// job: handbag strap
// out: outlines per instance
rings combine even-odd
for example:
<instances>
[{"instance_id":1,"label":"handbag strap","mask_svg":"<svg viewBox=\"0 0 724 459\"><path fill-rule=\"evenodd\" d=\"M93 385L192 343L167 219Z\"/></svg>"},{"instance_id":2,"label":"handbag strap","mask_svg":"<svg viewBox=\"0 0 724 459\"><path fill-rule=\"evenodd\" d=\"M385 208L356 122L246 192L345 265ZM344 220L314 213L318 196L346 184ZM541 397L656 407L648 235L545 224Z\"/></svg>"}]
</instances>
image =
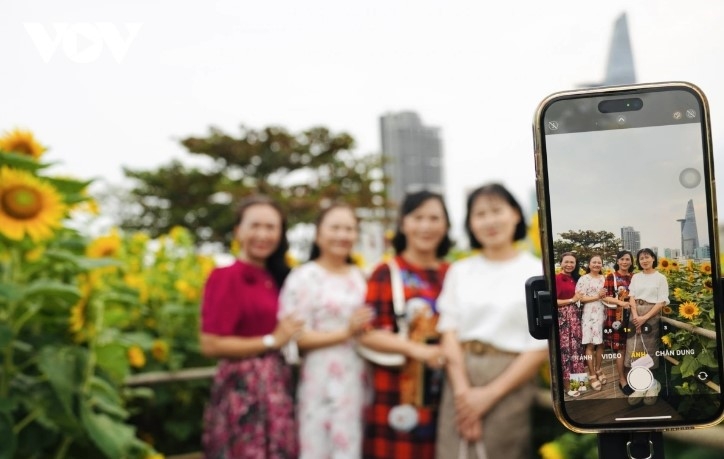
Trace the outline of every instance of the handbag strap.
<instances>
[{"instance_id":1,"label":"handbag strap","mask_svg":"<svg viewBox=\"0 0 724 459\"><path fill-rule=\"evenodd\" d=\"M475 441L475 455L477 459L488 459L487 453L484 447L482 439ZM468 452L469 442L462 438L461 439L458 451L458 459L468 459Z\"/></svg>"},{"instance_id":2,"label":"handbag strap","mask_svg":"<svg viewBox=\"0 0 724 459\"><path fill-rule=\"evenodd\" d=\"M643 339L643 334L641 333L636 333L640 338L643 348L647 355L648 353L648 351L645 345L645 343ZM636 349L637 341L638 340L634 339L634 344L632 352L635 356Z\"/></svg>"},{"instance_id":3,"label":"handbag strap","mask_svg":"<svg viewBox=\"0 0 724 459\"><path fill-rule=\"evenodd\" d=\"M391 258L387 263L390 271L392 294L392 301L395 318L398 328L398 334L406 338L408 335L408 325L405 319L405 305L404 284L402 278L401 271L395 259Z\"/></svg>"}]
</instances>

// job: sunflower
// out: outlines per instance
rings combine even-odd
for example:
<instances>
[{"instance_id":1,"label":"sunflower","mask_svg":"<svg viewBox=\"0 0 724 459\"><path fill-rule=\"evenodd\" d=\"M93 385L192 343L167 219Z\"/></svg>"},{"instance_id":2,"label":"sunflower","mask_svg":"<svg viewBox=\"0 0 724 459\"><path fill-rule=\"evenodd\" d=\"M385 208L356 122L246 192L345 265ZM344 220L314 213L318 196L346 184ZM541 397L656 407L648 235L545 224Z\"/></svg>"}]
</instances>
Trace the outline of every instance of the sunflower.
<instances>
[{"instance_id":1,"label":"sunflower","mask_svg":"<svg viewBox=\"0 0 724 459\"><path fill-rule=\"evenodd\" d=\"M121 238L115 229L108 235L99 237L90 243L86 250L86 255L91 258L115 257L119 253L121 245Z\"/></svg>"},{"instance_id":2,"label":"sunflower","mask_svg":"<svg viewBox=\"0 0 724 459\"><path fill-rule=\"evenodd\" d=\"M169 347L168 343L162 340L154 340L151 349L151 353L155 360L159 362L164 362L168 359Z\"/></svg>"},{"instance_id":3,"label":"sunflower","mask_svg":"<svg viewBox=\"0 0 724 459\"><path fill-rule=\"evenodd\" d=\"M138 290L139 297L139 301L143 304L147 303L149 296L149 289L144 276L138 274L130 273L126 273L123 278L124 281L127 286Z\"/></svg>"},{"instance_id":4,"label":"sunflower","mask_svg":"<svg viewBox=\"0 0 724 459\"><path fill-rule=\"evenodd\" d=\"M25 261L30 262L35 262L41 259L44 253L45 253L45 249L42 245L38 245L33 248L25 253L24 257Z\"/></svg>"},{"instance_id":5,"label":"sunflower","mask_svg":"<svg viewBox=\"0 0 724 459\"><path fill-rule=\"evenodd\" d=\"M669 259L665 258L662 257L658 262L658 266L660 270L668 272L671 268L671 262Z\"/></svg>"},{"instance_id":6,"label":"sunflower","mask_svg":"<svg viewBox=\"0 0 724 459\"><path fill-rule=\"evenodd\" d=\"M689 301L689 302L682 303L679 307L678 311L680 316L689 320L693 319L701 313L697 304Z\"/></svg>"},{"instance_id":7,"label":"sunflower","mask_svg":"<svg viewBox=\"0 0 724 459\"><path fill-rule=\"evenodd\" d=\"M86 323L87 306L93 290L93 286L85 276L81 275L79 278L79 284L78 286L81 292L81 296L75 305L71 307L69 319L68 323L69 331L74 334L79 338L79 334L83 329Z\"/></svg>"},{"instance_id":8,"label":"sunflower","mask_svg":"<svg viewBox=\"0 0 724 459\"><path fill-rule=\"evenodd\" d=\"M672 314L673 310L670 306L666 305L665 305L662 310L662 311L664 315L668 315Z\"/></svg>"},{"instance_id":9,"label":"sunflower","mask_svg":"<svg viewBox=\"0 0 724 459\"><path fill-rule=\"evenodd\" d=\"M183 297L190 301L195 301L199 296L199 291L185 279L179 279L175 281L174 286L177 291L182 294Z\"/></svg>"},{"instance_id":10,"label":"sunflower","mask_svg":"<svg viewBox=\"0 0 724 459\"><path fill-rule=\"evenodd\" d=\"M560 443L554 441L543 444L538 451L543 459L565 459L566 455L562 451Z\"/></svg>"},{"instance_id":11,"label":"sunflower","mask_svg":"<svg viewBox=\"0 0 724 459\"><path fill-rule=\"evenodd\" d=\"M357 252L355 252L350 255L350 259L352 260L352 263L361 269L364 269L366 265L366 261L364 257L361 253Z\"/></svg>"},{"instance_id":12,"label":"sunflower","mask_svg":"<svg viewBox=\"0 0 724 459\"><path fill-rule=\"evenodd\" d=\"M96 216L100 215L100 209L97 201L94 198L88 197L86 199L73 205L72 210L75 212L85 213Z\"/></svg>"},{"instance_id":13,"label":"sunflower","mask_svg":"<svg viewBox=\"0 0 724 459\"><path fill-rule=\"evenodd\" d=\"M235 239L233 239L230 244L230 253L235 256L238 256L241 250L241 248L239 242Z\"/></svg>"},{"instance_id":14,"label":"sunflower","mask_svg":"<svg viewBox=\"0 0 724 459\"><path fill-rule=\"evenodd\" d=\"M287 265L291 268L292 268L296 267L300 265L300 261L290 252L289 251L285 253L285 260Z\"/></svg>"},{"instance_id":15,"label":"sunflower","mask_svg":"<svg viewBox=\"0 0 724 459\"><path fill-rule=\"evenodd\" d=\"M693 260L689 259L687 260L686 269L688 271L693 271L694 269L694 264Z\"/></svg>"},{"instance_id":16,"label":"sunflower","mask_svg":"<svg viewBox=\"0 0 724 459\"><path fill-rule=\"evenodd\" d=\"M712 268L710 263L708 262L703 262L700 266L700 271L705 274L711 275L712 271Z\"/></svg>"},{"instance_id":17,"label":"sunflower","mask_svg":"<svg viewBox=\"0 0 724 459\"><path fill-rule=\"evenodd\" d=\"M674 260L672 260L671 263L671 270L674 271L678 271L680 267L678 261Z\"/></svg>"},{"instance_id":18,"label":"sunflower","mask_svg":"<svg viewBox=\"0 0 724 459\"><path fill-rule=\"evenodd\" d=\"M21 240L26 234L35 242L52 237L54 229L59 227L66 211L66 207L56 189L47 183L25 172L4 167L0 169L0 233L9 239Z\"/></svg>"},{"instance_id":19,"label":"sunflower","mask_svg":"<svg viewBox=\"0 0 724 459\"><path fill-rule=\"evenodd\" d=\"M678 301L681 301L682 297L683 292L684 293L682 289L678 287L677 286L674 290L673 294L674 298Z\"/></svg>"},{"instance_id":20,"label":"sunflower","mask_svg":"<svg viewBox=\"0 0 724 459\"><path fill-rule=\"evenodd\" d=\"M209 256L198 255L197 258L198 265L200 266L201 274L202 279L206 279L211 272L215 267L215 262L213 258Z\"/></svg>"},{"instance_id":21,"label":"sunflower","mask_svg":"<svg viewBox=\"0 0 724 459\"><path fill-rule=\"evenodd\" d=\"M133 345L129 348L127 352L128 361L132 367L137 368L141 368L145 366L146 362L146 358L144 353L142 349L138 346Z\"/></svg>"},{"instance_id":22,"label":"sunflower","mask_svg":"<svg viewBox=\"0 0 724 459\"><path fill-rule=\"evenodd\" d=\"M69 331L75 334L76 333L80 332L85 324L85 301L83 300L73 306L70 311L69 324Z\"/></svg>"},{"instance_id":23,"label":"sunflower","mask_svg":"<svg viewBox=\"0 0 724 459\"><path fill-rule=\"evenodd\" d=\"M186 244L191 242L191 235L188 229L184 227L178 225L171 228L169 232L169 236L171 240L177 244Z\"/></svg>"},{"instance_id":24,"label":"sunflower","mask_svg":"<svg viewBox=\"0 0 724 459\"><path fill-rule=\"evenodd\" d=\"M703 285L706 290L710 292L713 290L713 283L711 278L708 278L704 280Z\"/></svg>"},{"instance_id":25,"label":"sunflower","mask_svg":"<svg viewBox=\"0 0 724 459\"><path fill-rule=\"evenodd\" d=\"M36 141L31 131L15 129L12 131L6 132L4 136L0 138L0 150L7 152L11 152L37 159L46 151L46 148Z\"/></svg>"},{"instance_id":26,"label":"sunflower","mask_svg":"<svg viewBox=\"0 0 724 459\"><path fill-rule=\"evenodd\" d=\"M670 348L672 344L670 335L667 334L667 335L662 336L661 339L662 343L666 345L666 346Z\"/></svg>"}]
</instances>

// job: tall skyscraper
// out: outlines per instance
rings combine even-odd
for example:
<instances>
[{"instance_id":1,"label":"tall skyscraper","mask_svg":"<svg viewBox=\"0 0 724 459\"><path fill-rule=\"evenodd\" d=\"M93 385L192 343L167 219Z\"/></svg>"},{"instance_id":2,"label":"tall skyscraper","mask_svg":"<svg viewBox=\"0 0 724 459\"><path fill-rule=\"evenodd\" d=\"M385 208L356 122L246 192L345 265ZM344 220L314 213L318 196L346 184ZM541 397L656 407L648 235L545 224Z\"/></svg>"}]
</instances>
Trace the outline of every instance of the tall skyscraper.
<instances>
[{"instance_id":1,"label":"tall skyscraper","mask_svg":"<svg viewBox=\"0 0 724 459\"><path fill-rule=\"evenodd\" d=\"M399 204L407 192L419 190L425 188L441 191L443 183L442 159L442 145L439 128L424 126L419 116L411 111L385 114L380 117L382 152L385 157L385 174L389 181L389 197L395 204Z\"/></svg>"},{"instance_id":2,"label":"tall skyscraper","mask_svg":"<svg viewBox=\"0 0 724 459\"><path fill-rule=\"evenodd\" d=\"M696 221L692 199L690 199L687 204L685 218L677 220L681 225L681 249L682 255L686 258L696 258L696 251L699 247L698 233L696 223Z\"/></svg>"},{"instance_id":3,"label":"tall skyscraper","mask_svg":"<svg viewBox=\"0 0 724 459\"><path fill-rule=\"evenodd\" d=\"M591 83L582 84L581 87L590 87L614 85L629 84L636 83L635 69L631 44L629 36L627 18L626 13L622 13L617 19L614 24L613 33L610 44L605 76L603 81Z\"/></svg>"},{"instance_id":4,"label":"tall skyscraper","mask_svg":"<svg viewBox=\"0 0 724 459\"><path fill-rule=\"evenodd\" d=\"M621 227L621 236L623 248L624 250L628 250L635 254L640 248L640 232L634 230L632 226Z\"/></svg>"}]
</instances>

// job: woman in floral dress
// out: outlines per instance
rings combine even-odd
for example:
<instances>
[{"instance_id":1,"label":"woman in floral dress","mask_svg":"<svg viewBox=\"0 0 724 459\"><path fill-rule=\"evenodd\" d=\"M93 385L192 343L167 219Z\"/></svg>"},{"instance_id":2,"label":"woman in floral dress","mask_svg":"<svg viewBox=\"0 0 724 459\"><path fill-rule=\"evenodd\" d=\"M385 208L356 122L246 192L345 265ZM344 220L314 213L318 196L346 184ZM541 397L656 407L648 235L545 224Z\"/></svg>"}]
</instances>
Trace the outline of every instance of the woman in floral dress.
<instances>
[{"instance_id":1,"label":"woman in floral dress","mask_svg":"<svg viewBox=\"0 0 724 459\"><path fill-rule=\"evenodd\" d=\"M605 278L602 272L603 263L601 255L593 255L589 260L588 273L581 277L576 284L576 293L580 296L580 300L583 304L583 312L581 320L582 334L581 342L585 347L585 356L588 369L588 375L591 387L595 390L600 390L607 381L601 367L603 358L603 327L605 316L604 306L601 300L608 293L604 287Z\"/></svg>"},{"instance_id":2,"label":"woman in floral dress","mask_svg":"<svg viewBox=\"0 0 724 459\"><path fill-rule=\"evenodd\" d=\"M358 459L362 452L362 423L366 376L366 364L356 353L353 338L366 327L373 316L372 309L365 307L366 281L362 272L352 263L350 256L357 240L357 221L353 208L338 203L322 211L318 218L316 235L309 262L293 270L285 281L280 297L281 314L291 314L304 320L306 326L295 342L304 355L297 394L300 447L300 459Z\"/></svg>"}]
</instances>

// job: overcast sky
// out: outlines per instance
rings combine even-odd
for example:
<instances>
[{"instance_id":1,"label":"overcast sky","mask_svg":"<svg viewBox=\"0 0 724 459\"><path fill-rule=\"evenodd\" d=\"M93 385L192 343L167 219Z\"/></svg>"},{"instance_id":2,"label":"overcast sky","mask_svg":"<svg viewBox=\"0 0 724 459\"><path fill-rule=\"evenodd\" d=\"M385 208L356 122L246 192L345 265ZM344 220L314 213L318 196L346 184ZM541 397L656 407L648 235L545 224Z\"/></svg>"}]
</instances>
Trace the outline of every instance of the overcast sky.
<instances>
[{"instance_id":1,"label":"overcast sky","mask_svg":"<svg viewBox=\"0 0 724 459\"><path fill-rule=\"evenodd\" d=\"M573 230L611 231L616 237L621 237L621 227L631 226L640 233L642 247L657 247L662 254L665 248L681 248L681 224L676 220L685 218L687 202L693 200L700 245L708 245L709 238L706 223L706 198L704 185L701 180L681 182L681 171L696 171L702 175L704 170L701 149L692 149L690 145L700 145L700 129L698 124L675 125L581 133L552 135L547 137L548 165L550 183L551 217L554 240L563 232Z\"/></svg>"},{"instance_id":2,"label":"overcast sky","mask_svg":"<svg viewBox=\"0 0 724 459\"><path fill-rule=\"evenodd\" d=\"M234 135L241 123L257 129L274 123L298 131L318 124L354 135L359 153L380 152L378 116L387 111L415 110L427 124L442 128L448 200L455 226L459 226L464 207L463 191L494 179L509 186L528 210L532 210L534 184L531 125L535 107L547 94L603 78L613 24L620 14L627 13L638 81L688 80L700 86L711 100L715 154L724 140L724 1L609 0L605 2L559 1L385 1L346 2L326 0L310 1L12 1L4 0L0 20L0 52L4 72L0 89L0 130L21 126L32 129L43 143L52 147L46 159L61 163L55 170L84 178L121 182L123 166L152 169L174 158L189 159L177 139L192 135L204 135L212 124Z\"/></svg>"}]
</instances>

